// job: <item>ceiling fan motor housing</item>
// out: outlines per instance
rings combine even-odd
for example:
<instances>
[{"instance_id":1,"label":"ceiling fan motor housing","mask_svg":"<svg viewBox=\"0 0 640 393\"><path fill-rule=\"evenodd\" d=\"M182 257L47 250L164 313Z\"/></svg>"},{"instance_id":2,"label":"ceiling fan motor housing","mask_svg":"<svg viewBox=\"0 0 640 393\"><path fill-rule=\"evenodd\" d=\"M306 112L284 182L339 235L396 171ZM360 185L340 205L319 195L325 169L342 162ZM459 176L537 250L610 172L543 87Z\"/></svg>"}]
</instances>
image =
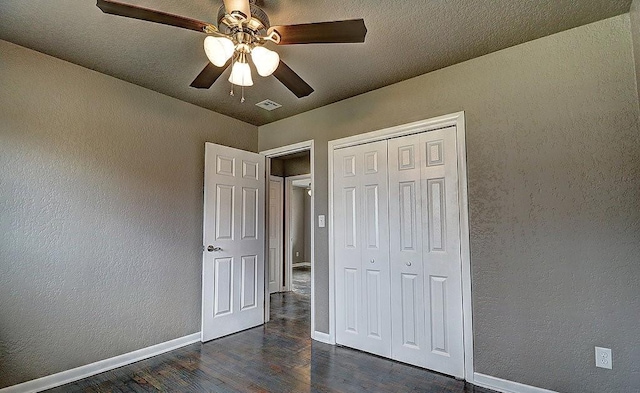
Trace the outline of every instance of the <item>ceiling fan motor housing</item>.
<instances>
[{"instance_id":1,"label":"ceiling fan motor housing","mask_svg":"<svg viewBox=\"0 0 640 393\"><path fill-rule=\"evenodd\" d=\"M243 23L244 27L249 29L258 35L265 36L270 26L270 22L266 13L260 8L251 2L250 4L251 19L247 22ZM217 17L218 29L221 33L228 34L234 34L234 28L237 28L237 24L228 19L228 15L224 5L219 8Z\"/></svg>"}]
</instances>

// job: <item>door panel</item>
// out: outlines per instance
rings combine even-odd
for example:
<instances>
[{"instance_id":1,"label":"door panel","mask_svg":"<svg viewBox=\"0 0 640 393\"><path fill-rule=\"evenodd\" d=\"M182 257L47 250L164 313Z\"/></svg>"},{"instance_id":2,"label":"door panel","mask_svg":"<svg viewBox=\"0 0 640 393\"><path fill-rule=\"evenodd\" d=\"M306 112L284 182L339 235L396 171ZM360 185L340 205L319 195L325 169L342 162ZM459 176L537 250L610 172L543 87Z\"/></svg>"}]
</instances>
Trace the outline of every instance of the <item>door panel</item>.
<instances>
[{"instance_id":1,"label":"door panel","mask_svg":"<svg viewBox=\"0 0 640 393\"><path fill-rule=\"evenodd\" d=\"M368 185L364 189L365 196L364 211L365 229L366 247L370 249L375 249L379 248L379 240L380 236L379 229L379 207L378 184Z\"/></svg>"},{"instance_id":2,"label":"door panel","mask_svg":"<svg viewBox=\"0 0 640 393\"><path fill-rule=\"evenodd\" d=\"M381 339L382 330L381 301L380 297L381 277L380 273L381 272L367 269L366 281L367 285L367 291L366 295L369 300L367 312L367 335L380 339Z\"/></svg>"},{"instance_id":3,"label":"door panel","mask_svg":"<svg viewBox=\"0 0 640 393\"><path fill-rule=\"evenodd\" d=\"M336 292L337 306L336 321L337 331L336 338L338 343L383 356L390 356L391 350L390 293L389 276L388 229L388 190L386 141L337 150L334 154L335 181L334 186L334 207L336 272Z\"/></svg>"},{"instance_id":4,"label":"door panel","mask_svg":"<svg viewBox=\"0 0 640 393\"><path fill-rule=\"evenodd\" d=\"M215 297L215 306L214 317L220 316L228 314L232 311L233 289L233 258L217 258L214 260L215 266L215 275L214 279Z\"/></svg>"},{"instance_id":5,"label":"door panel","mask_svg":"<svg viewBox=\"0 0 640 393\"><path fill-rule=\"evenodd\" d=\"M389 251L388 244L389 229L388 220L388 182L387 141L380 141L356 147L360 150L360 158L363 167L359 185L361 198L357 201L362 230L359 238L362 245L361 251L362 281L367 283L367 287L362 289L362 309L366 311L362 316L362 326L367 326L367 330L362 332L363 344L369 351L384 356L391 356L391 320L386 316L390 315Z\"/></svg>"},{"instance_id":6,"label":"door panel","mask_svg":"<svg viewBox=\"0 0 640 393\"><path fill-rule=\"evenodd\" d=\"M423 205L428 206L428 213L423 216L423 226L429 230L423 234L423 240L428 246L424 253L425 269L424 274L427 323L427 335L430 339L430 347L427 353L426 367L454 376L463 377L464 369L462 290L458 188L458 172L455 127L442 129L420 134L420 154L424 161L421 167L421 177Z\"/></svg>"},{"instance_id":7,"label":"door panel","mask_svg":"<svg viewBox=\"0 0 640 393\"><path fill-rule=\"evenodd\" d=\"M446 312L447 308L446 299L446 287L447 277L430 276L429 279L431 313L428 317L430 321L431 335L431 352L437 351L444 355L448 355L447 344L447 329L448 331Z\"/></svg>"},{"instance_id":8,"label":"door panel","mask_svg":"<svg viewBox=\"0 0 640 393\"><path fill-rule=\"evenodd\" d=\"M354 268L345 268L344 271L345 285L344 292L345 296L343 299L345 306L345 331L358 334L359 306L359 277L358 270Z\"/></svg>"},{"instance_id":9,"label":"door panel","mask_svg":"<svg viewBox=\"0 0 640 393\"><path fill-rule=\"evenodd\" d=\"M461 269L458 214L457 175L457 159L454 127L389 140L389 159L393 164L390 170L390 197L395 203L390 203L390 221L400 226L399 234L392 231L390 241L392 266L391 264L392 306L393 319L403 325L398 329L394 329L392 353L395 359L459 377L463 376L464 369L462 329ZM419 192L414 199L408 196L414 191L409 184L415 184ZM417 330L413 340L414 326Z\"/></svg>"},{"instance_id":10,"label":"door panel","mask_svg":"<svg viewBox=\"0 0 640 393\"><path fill-rule=\"evenodd\" d=\"M392 164L389 171L390 185L390 202L389 211L391 229L395 226L400 229L390 233L391 282L393 331L392 354L394 359L424 367L426 364L424 350L426 339L422 253L423 249L422 203L420 181L419 136L413 135L389 140L389 160Z\"/></svg>"},{"instance_id":11,"label":"door panel","mask_svg":"<svg viewBox=\"0 0 640 393\"><path fill-rule=\"evenodd\" d=\"M409 251L415 250L417 246L417 235L416 200L416 185L414 181L407 181L399 184L399 194L397 199L397 203L399 206L399 218L400 240L400 249Z\"/></svg>"},{"instance_id":12,"label":"door panel","mask_svg":"<svg viewBox=\"0 0 640 393\"><path fill-rule=\"evenodd\" d=\"M216 240L233 240L234 217L233 213L234 203L234 195L235 187L231 185L221 184L216 185L217 190L215 215L217 218L215 228L216 236Z\"/></svg>"},{"instance_id":13,"label":"door panel","mask_svg":"<svg viewBox=\"0 0 640 393\"><path fill-rule=\"evenodd\" d=\"M284 190L284 178L270 175L269 188L269 258L268 262L269 268L269 275L268 279L269 293L279 292L283 290L284 280L283 274L284 270L284 261L283 244L284 232L283 234L284 210L283 196Z\"/></svg>"},{"instance_id":14,"label":"door panel","mask_svg":"<svg viewBox=\"0 0 640 393\"><path fill-rule=\"evenodd\" d=\"M223 146L207 143L205 147L204 225L203 236L205 248L203 256L202 341L206 341L262 324L264 320L264 211L265 201L264 158L258 154L243 151Z\"/></svg>"},{"instance_id":15,"label":"door panel","mask_svg":"<svg viewBox=\"0 0 640 393\"><path fill-rule=\"evenodd\" d=\"M258 306L257 305L257 256L253 255L251 256L242 256L242 271L241 278L242 276L241 301L241 309L244 310Z\"/></svg>"},{"instance_id":16,"label":"door panel","mask_svg":"<svg viewBox=\"0 0 640 393\"><path fill-rule=\"evenodd\" d=\"M345 242L345 247L355 249L357 248L357 230L358 226L357 224L358 216L357 218L356 191L356 187L348 187L343 190L344 195L343 199L344 207L344 214Z\"/></svg>"},{"instance_id":17,"label":"door panel","mask_svg":"<svg viewBox=\"0 0 640 393\"><path fill-rule=\"evenodd\" d=\"M429 202L428 209L428 222L429 244L429 251L444 251L445 247L446 221L444 193L444 182L446 181L442 178L437 179L427 179L427 197Z\"/></svg>"},{"instance_id":18,"label":"door panel","mask_svg":"<svg viewBox=\"0 0 640 393\"><path fill-rule=\"evenodd\" d=\"M244 187L242 190L242 239L256 239L258 235L258 193L258 188L248 188Z\"/></svg>"},{"instance_id":19,"label":"door panel","mask_svg":"<svg viewBox=\"0 0 640 393\"><path fill-rule=\"evenodd\" d=\"M402 318L399 326L395 327L401 329L402 339L402 345L415 349L419 348L419 340L418 335L419 331L418 322L420 318L418 314L419 308L416 306L420 299L418 287L418 276L414 274L405 274L401 274L401 288Z\"/></svg>"}]
</instances>

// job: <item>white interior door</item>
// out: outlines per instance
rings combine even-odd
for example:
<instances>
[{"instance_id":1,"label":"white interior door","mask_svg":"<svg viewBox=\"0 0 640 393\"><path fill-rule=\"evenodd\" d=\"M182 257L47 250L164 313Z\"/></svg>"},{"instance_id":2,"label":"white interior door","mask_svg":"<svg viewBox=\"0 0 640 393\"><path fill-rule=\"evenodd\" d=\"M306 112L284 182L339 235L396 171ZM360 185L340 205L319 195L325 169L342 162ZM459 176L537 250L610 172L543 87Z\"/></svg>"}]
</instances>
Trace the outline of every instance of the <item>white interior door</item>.
<instances>
[{"instance_id":1,"label":"white interior door","mask_svg":"<svg viewBox=\"0 0 640 393\"><path fill-rule=\"evenodd\" d=\"M393 340L392 351L394 359L414 364L457 377L464 378L463 324L461 263L456 142L456 131L455 126L443 129L389 140L390 215L391 235L390 240Z\"/></svg>"},{"instance_id":2,"label":"white interior door","mask_svg":"<svg viewBox=\"0 0 640 393\"><path fill-rule=\"evenodd\" d=\"M269 187L269 223L268 272L268 277L269 293L273 293L282 291L283 285L283 223L284 219L283 214L283 192L284 180L282 177L270 176Z\"/></svg>"},{"instance_id":3,"label":"white interior door","mask_svg":"<svg viewBox=\"0 0 640 393\"><path fill-rule=\"evenodd\" d=\"M387 141L382 141L336 150L334 154L334 221L336 277L336 343L384 356L391 357L390 285L389 281L388 212Z\"/></svg>"},{"instance_id":4,"label":"white interior door","mask_svg":"<svg viewBox=\"0 0 640 393\"><path fill-rule=\"evenodd\" d=\"M265 244L264 240L265 226L265 158L261 155L206 142L205 153L204 217L203 239L204 243L203 260L202 341L210 340L262 324L264 320L264 262Z\"/></svg>"}]
</instances>

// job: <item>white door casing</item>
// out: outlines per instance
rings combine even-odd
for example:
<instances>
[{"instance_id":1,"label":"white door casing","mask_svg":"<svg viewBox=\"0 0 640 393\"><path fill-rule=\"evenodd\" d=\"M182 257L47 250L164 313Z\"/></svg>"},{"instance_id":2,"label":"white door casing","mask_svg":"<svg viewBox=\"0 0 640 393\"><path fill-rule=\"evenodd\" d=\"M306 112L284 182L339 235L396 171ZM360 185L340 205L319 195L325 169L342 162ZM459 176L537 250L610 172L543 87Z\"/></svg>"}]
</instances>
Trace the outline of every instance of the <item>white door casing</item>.
<instances>
[{"instance_id":1,"label":"white door casing","mask_svg":"<svg viewBox=\"0 0 640 393\"><path fill-rule=\"evenodd\" d=\"M283 290L283 218L283 190L284 180L282 177L270 176L269 187L269 221L268 262L268 276L269 294L279 292Z\"/></svg>"},{"instance_id":2,"label":"white door casing","mask_svg":"<svg viewBox=\"0 0 640 393\"><path fill-rule=\"evenodd\" d=\"M210 340L262 324L264 320L264 305L265 281L264 277L265 229L265 159L262 155L206 142L205 150L203 252L202 325L202 342Z\"/></svg>"},{"instance_id":3,"label":"white door casing","mask_svg":"<svg viewBox=\"0 0 640 393\"><path fill-rule=\"evenodd\" d=\"M464 376L463 321L459 214L455 127L447 128L389 140L390 216L391 227L398 229L391 232L390 242L391 254L392 319L394 323L392 352L395 359L424 367L460 378Z\"/></svg>"},{"instance_id":4,"label":"white door casing","mask_svg":"<svg viewBox=\"0 0 640 393\"><path fill-rule=\"evenodd\" d=\"M348 346L383 356L391 357L390 285L389 280L388 216L387 205L388 201L387 148L386 140L347 148L334 151L334 216L336 276L336 303L340 305L337 309L336 318L336 343Z\"/></svg>"},{"instance_id":5,"label":"white door casing","mask_svg":"<svg viewBox=\"0 0 640 393\"><path fill-rule=\"evenodd\" d=\"M314 252L315 248L315 196L312 196L311 203L312 218L311 223L312 228L311 233L311 309L310 334L313 339L333 344L334 342L330 335L316 330L315 317L315 288L315 268L314 264L315 258ZM261 152L266 158L270 159L304 151L310 151L311 173L311 188L314 189L314 185L315 173L314 169L315 163L315 149L313 140L308 140L267 150ZM269 297L267 296L265 300L267 307L265 310L268 314L268 307ZM328 296L332 299L334 294L331 289ZM330 277L330 285L333 286L333 281ZM330 306L330 313L333 314L333 308ZM268 315L265 314L265 319L268 320ZM331 325L330 330L333 331L333 325Z\"/></svg>"}]
</instances>

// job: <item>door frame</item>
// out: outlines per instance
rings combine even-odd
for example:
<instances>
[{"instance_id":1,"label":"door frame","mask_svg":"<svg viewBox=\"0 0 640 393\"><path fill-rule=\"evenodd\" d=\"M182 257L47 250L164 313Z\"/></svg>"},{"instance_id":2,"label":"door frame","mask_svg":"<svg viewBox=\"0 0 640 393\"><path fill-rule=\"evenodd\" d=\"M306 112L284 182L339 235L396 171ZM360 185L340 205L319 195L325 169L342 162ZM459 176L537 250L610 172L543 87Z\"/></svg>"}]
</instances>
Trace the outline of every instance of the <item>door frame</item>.
<instances>
[{"instance_id":1,"label":"door frame","mask_svg":"<svg viewBox=\"0 0 640 393\"><path fill-rule=\"evenodd\" d=\"M267 150L259 152L267 158L265 167L267 175L271 173L271 159L294 153L306 151L310 151L310 165L311 189L315 190L314 159L314 139ZM311 206L311 281L310 317L311 321L310 326L310 334L311 338L316 339L317 332L315 330L315 292L314 290L315 264L315 202L316 194L312 191ZM269 322L270 300L268 292L265 296L265 322ZM269 201L268 189L266 189L267 194L264 200ZM265 238L268 238L268 233L265 233ZM265 247L269 246L265 241ZM265 232L269 229L265 227ZM268 216L265 218L268 220Z\"/></svg>"},{"instance_id":2,"label":"door frame","mask_svg":"<svg viewBox=\"0 0 640 393\"><path fill-rule=\"evenodd\" d=\"M309 179L311 183L311 174L304 174L302 175L298 175L285 177L285 186L284 197L285 201L284 206L284 231L285 249L284 253L285 259L285 271L287 275L287 279L285 283L285 291L290 291L292 286L292 277L293 265L292 261L293 257L293 245L290 238L291 230L291 220L292 216L291 211L291 195L293 191L293 180L300 180ZM310 238L313 239L313 223L310 221L312 233ZM311 221L313 218L313 210L312 208L311 217ZM313 245L312 247L311 253L313 258ZM313 204L313 192L311 198ZM313 184L310 188L313 189Z\"/></svg>"},{"instance_id":3,"label":"door frame","mask_svg":"<svg viewBox=\"0 0 640 393\"><path fill-rule=\"evenodd\" d=\"M285 207L283 202L285 202L285 177L270 175L268 175L268 186L266 189L266 194L270 199L271 182L274 181L280 183L280 199L278 215L280 223L279 227L282 236L285 236L286 232L283 228L285 217ZM285 251L283 245L283 239L281 236L278 248L280 257L279 259L280 265L277 271L277 274L279 283L277 292L280 292L284 290L283 277L283 261L285 261ZM266 263L265 264L265 274L268 275L271 267L270 265L269 254L265 256ZM267 222L266 228L269 228L271 223ZM267 207L269 207L271 202L269 198ZM268 229L267 229L265 235L269 235ZM265 218L271 218L268 214ZM269 238L267 242L271 242ZM268 278L266 283L269 283Z\"/></svg>"},{"instance_id":4,"label":"door frame","mask_svg":"<svg viewBox=\"0 0 640 393\"><path fill-rule=\"evenodd\" d=\"M336 149L357 145L449 127L456 126L456 142L457 148L460 227L462 278L463 324L464 370L465 379L471 383L474 379L473 348L472 297L472 286L469 227L465 130L465 113L462 111L451 114L392 127L344 138L328 141L328 195L329 209L328 213L329 245L329 342L335 345L335 334L336 330L335 321L336 306L335 301L335 260L334 256L333 187L334 174L333 153Z\"/></svg>"}]
</instances>

